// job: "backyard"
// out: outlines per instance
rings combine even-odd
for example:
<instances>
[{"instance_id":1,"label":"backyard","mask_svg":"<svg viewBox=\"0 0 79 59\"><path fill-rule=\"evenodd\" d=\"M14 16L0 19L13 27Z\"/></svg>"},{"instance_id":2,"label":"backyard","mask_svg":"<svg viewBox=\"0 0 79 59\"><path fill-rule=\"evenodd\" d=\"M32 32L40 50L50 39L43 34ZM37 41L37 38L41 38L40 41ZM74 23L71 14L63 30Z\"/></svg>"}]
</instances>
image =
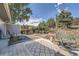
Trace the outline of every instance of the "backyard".
<instances>
[{"instance_id":1,"label":"backyard","mask_svg":"<svg viewBox=\"0 0 79 59\"><path fill-rule=\"evenodd\" d=\"M27 23L23 23L23 25L21 25L21 32L20 30L21 34L29 35L32 35L39 36L50 41L55 44L59 46L62 46L66 48L67 49L73 50L72 49L74 48L75 51L75 48L79 48L79 26L78 28L79 22L79 17L77 17L73 16L71 11L63 9L61 9L61 12L58 12L57 15L56 13L54 18L52 17L48 18L48 20L47 21L43 21L38 24L38 26L28 25L25 24ZM19 7L15 7L15 5L20 7L21 9L23 5L21 6L18 5L20 4L12 4L14 5L10 4L10 6L11 12L15 13L12 15L13 20L14 18L15 20L12 21L15 22L16 19L15 17L19 17L18 18L17 22L18 21L22 22L22 19L26 19L27 21L25 22L29 21L30 17L32 20L33 18L32 19L31 17L27 15L25 17L25 14L23 13L19 16L16 16L19 15L19 13L17 13L13 11L12 11L14 7L15 8L17 9L14 11L19 10L17 8ZM29 6L27 9L26 7L27 12L29 13L26 13L32 15L33 11ZM62 5L57 5L57 7L60 7ZM22 11L19 12L26 12L26 11L23 11L24 9ZM29 5L31 4L27 4L27 6ZM15 16L16 13L17 15Z\"/></svg>"},{"instance_id":2,"label":"backyard","mask_svg":"<svg viewBox=\"0 0 79 59\"><path fill-rule=\"evenodd\" d=\"M48 3L44 4L44 3L42 4L38 3L40 4L26 3L10 3L8 4L11 20L10 18L10 22L6 22L3 20L4 18L6 19L9 17L5 18L4 15L4 14L1 16L0 17L2 17L2 18L0 22L0 55L3 56L78 56L79 54L79 14L77 17L72 14L74 14L73 11L67 10L65 9L67 8L62 6L66 4L62 4L58 5L57 3L53 4L53 6L55 8L50 7L52 6L52 4L46 4ZM0 11L1 13L3 10ZM74 6L73 10L75 8ZM67 4L70 5L72 4ZM56 13L53 12L55 11ZM74 3L73 5L75 5ZM5 15L7 15L6 13ZM59 10L61 11L58 11ZM76 14L76 11L75 12ZM6 44L3 44L4 43Z\"/></svg>"}]
</instances>

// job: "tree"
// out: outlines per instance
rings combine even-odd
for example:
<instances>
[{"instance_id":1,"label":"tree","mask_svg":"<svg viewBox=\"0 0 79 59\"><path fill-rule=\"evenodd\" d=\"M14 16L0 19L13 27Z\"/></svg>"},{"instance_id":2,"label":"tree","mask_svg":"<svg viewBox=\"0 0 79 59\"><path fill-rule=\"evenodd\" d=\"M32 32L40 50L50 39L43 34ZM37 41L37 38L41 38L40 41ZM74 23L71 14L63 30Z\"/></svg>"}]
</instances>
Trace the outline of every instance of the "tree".
<instances>
[{"instance_id":1,"label":"tree","mask_svg":"<svg viewBox=\"0 0 79 59\"><path fill-rule=\"evenodd\" d=\"M27 6L30 4L20 3L10 3L9 6L11 14L12 20L14 23L16 20L21 21L24 19L28 20L30 17L29 15L33 13L32 12L30 8Z\"/></svg>"},{"instance_id":2,"label":"tree","mask_svg":"<svg viewBox=\"0 0 79 59\"><path fill-rule=\"evenodd\" d=\"M72 15L71 12L64 10L62 10L60 14L59 12L58 18L62 20L69 18L73 17L70 15Z\"/></svg>"},{"instance_id":3,"label":"tree","mask_svg":"<svg viewBox=\"0 0 79 59\"><path fill-rule=\"evenodd\" d=\"M49 18L47 22L47 26L49 27L53 27L51 28L55 27L55 22L53 18Z\"/></svg>"},{"instance_id":4,"label":"tree","mask_svg":"<svg viewBox=\"0 0 79 59\"><path fill-rule=\"evenodd\" d=\"M53 18L49 18L47 22L44 21L39 24L39 27L47 27L51 28L52 26L52 29L55 25L55 22Z\"/></svg>"},{"instance_id":5,"label":"tree","mask_svg":"<svg viewBox=\"0 0 79 59\"><path fill-rule=\"evenodd\" d=\"M51 29L55 27L55 22L53 18L49 18L47 22L44 21L39 24L39 27L40 31L48 32L50 29L51 27Z\"/></svg>"},{"instance_id":6,"label":"tree","mask_svg":"<svg viewBox=\"0 0 79 59\"><path fill-rule=\"evenodd\" d=\"M79 21L79 17L75 17L74 20Z\"/></svg>"},{"instance_id":7,"label":"tree","mask_svg":"<svg viewBox=\"0 0 79 59\"><path fill-rule=\"evenodd\" d=\"M71 22L73 20L72 13L66 10L62 10L61 13L58 14L58 15L56 15L56 18L59 26L59 24L62 24L62 26L68 28L68 26L70 26ZM60 26L61 26L61 25Z\"/></svg>"},{"instance_id":8,"label":"tree","mask_svg":"<svg viewBox=\"0 0 79 59\"><path fill-rule=\"evenodd\" d=\"M44 21L40 23L39 26L39 27L43 28L46 27L46 22Z\"/></svg>"}]
</instances>

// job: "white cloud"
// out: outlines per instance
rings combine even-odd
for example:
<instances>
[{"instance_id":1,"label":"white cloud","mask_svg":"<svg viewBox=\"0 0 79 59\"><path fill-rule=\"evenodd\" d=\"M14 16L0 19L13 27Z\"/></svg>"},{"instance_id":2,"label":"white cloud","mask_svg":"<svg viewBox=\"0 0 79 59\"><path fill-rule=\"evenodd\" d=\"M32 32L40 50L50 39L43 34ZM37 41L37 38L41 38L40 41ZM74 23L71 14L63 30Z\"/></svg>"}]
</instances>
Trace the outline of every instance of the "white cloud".
<instances>
[{"instance_id":1,"label":"white cloud","mask_svg":"<svg viewBox=\"0 0 79 59\"><path fill-rule=\"evenodd\" d=\"M60 6L60 5L64 3L58 3L55 5L53 6L56 7L56 8Z\"/></svg>"},{"instance_id":2,"label":"white cloud","mask_svg":"<svg viewBox=\"0 0 79 59\"><path fill-rule=\"evenodd\" d=\"M58 13L61 13L61 9L59 7L60 4L55 4L57 5L54 5Z\"/></svg>"},{"instance_id":3,"label":"white cloud","mask_svg":"<svg viewBox=\"0 0 79 59\"><path fill-rule=\"evenodd\" d=\"M39 24L43 19L41 18L33 18L31 17L27 23L27 25L29 25L38 26Z\"/></svg>"},{"instance_id":4,"label":"white cloud","mask_svg":"<svg viewBox=\"0 0 79 59\"><path fill-rule=\"evenodd\" d=\"M59 12L57 13L61 13L61 10L60 9L56 10Z\"/></svg>"},{"instance_id":5,"label":"white cloud","mask_svg":"<svg viewBox=\"0 0 79 59\"><path fill-rule=\"evenodd\" d=\"M68 6L67 8L66 6L65 10L69 10Z\"/></svg>"},{"instance_id":6,"label":"white cloud","mask_svg":"<svg viewBox=\"0 0 79 59\"><path fill-rule=\"evenodd\" d=\"M64 3L57 3L58 6Z\"/></svg>"},{"instance_id":7,"label":"white cloud","mask_svg":"<svg viewBox=\"0 0 79 59\"><path fill-rule=\"evenodd\" d=\"M38 26L40 22L41 22L46 19L39 18L35 18L31 17L29 20L29 21L24 20L23 22L19 22L19 21L14 24L24 25L27 25Z\"/></svg>"},{"instance_id":8,"label":"white cloud","mask_svg":"<svg viewBox=\"0 0 79 59\"><path fill-rule=\"evenodd\" d=\"M57 8L59 6L55 5L53 6Z\"/></svg>"},{"instance_id":9,"label":"white cloud","mask_svg":"<svg viewBox=\"0 0 79 59\"><path fill-rule=\"evenodd\" d=\"M58 3L55 5L54 6L59 14L60 12L61 14L61 8L60 10L59 6L64 3ZM69 10L69 7L65 7L64 10Z\"/></svg>"}]
</instances>

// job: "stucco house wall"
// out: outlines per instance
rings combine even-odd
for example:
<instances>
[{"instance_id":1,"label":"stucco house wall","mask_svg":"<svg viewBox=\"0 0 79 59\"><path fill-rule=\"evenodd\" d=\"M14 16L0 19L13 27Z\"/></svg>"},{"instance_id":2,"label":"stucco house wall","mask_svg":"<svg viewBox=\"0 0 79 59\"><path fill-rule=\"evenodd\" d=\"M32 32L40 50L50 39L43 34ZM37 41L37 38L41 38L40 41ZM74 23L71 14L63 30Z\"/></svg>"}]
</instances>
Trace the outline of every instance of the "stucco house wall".
<instances>
[{"instance_id":1,"label":"stucco house wall","mask_svg":"<svg viewBox=\"0 0 79 59\"><path fill-rule=\"evenodd\" d=\"M0 50L8 46L8 39L5 39L6 35L6 25L3 21L2 22L0 18L0 29L2 32L2 34L0 34L1 38L0 39Z\"/></svg>"},{"instance_id":2,"label":"stucco house wall","mask_svg":"<svg viewBox=\"0 0 79 59\"><path fill-rule=\"evenodd\" d=\"M2 33L1 35L0 33L1 38L0 39L0 49L4 48L8 46L8 40L10 39L6 38L7 37L7 33L6 29L7 29L6 23L10 23L11 22L11 18L10 11L8 5L8 3L0 3L0 29Z\"/></svg>"},{"instance_id":3,"label":"stucco house wall","mask_svg":"<svg viewBox=\"0 0 79 59\"><path fill-rule=\"evenodd\" d=\"M7 31L9 31L11 35L12 34L20 34L20 32L21 26L19 25L11 24L7 24Z\"/></svg>"},{"instance_id":4,"label":"stucco house wall","mask_svg":"<svg viewBox=\"0 0 79 59\"><path fill-rule=\"evenodd\" d=\"M3 21L2 22L0 18L0 30L2 31L2 35L0 34L2 37L3 39L5 35L6 37L6 25Z\"/></svg>"},{"instance_id":5,"label":"stucco house wall","mask_svg":"<svg viewBox=\"0 0 79 59\"><path fill-rule=\"evenodd\" d=\"M2 49L8 46L8 41L10 40L7 38L11 36L8 34L7 33L8 30L11 34L20 34L20 32L21 26L19 25L11 24L7 24L0 19L0 29L2 32L2 34L0 35L2 39L0 39L0 49Z\"/></svg>"}]
</instances>

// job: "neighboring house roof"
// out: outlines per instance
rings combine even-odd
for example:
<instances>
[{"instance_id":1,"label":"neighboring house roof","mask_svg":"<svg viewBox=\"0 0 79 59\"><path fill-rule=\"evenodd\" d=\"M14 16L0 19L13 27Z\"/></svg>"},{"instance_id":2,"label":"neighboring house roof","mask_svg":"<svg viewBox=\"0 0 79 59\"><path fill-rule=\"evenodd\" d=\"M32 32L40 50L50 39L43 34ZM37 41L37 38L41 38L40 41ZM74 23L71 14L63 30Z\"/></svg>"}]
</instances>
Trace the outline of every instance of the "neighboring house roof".
<instances>
[{"instance_id":1,"label":"neighboring house roof","mask_svg":"<svg viewBox=\"0 0 79 59\"><path fill-rule=\"evenodd\" d=\"M4 3L0 3L0 16L1 20L8 23L9 21L10 23L11 17L9 10L8 4Z\"/></svg>"}]
</instances>

